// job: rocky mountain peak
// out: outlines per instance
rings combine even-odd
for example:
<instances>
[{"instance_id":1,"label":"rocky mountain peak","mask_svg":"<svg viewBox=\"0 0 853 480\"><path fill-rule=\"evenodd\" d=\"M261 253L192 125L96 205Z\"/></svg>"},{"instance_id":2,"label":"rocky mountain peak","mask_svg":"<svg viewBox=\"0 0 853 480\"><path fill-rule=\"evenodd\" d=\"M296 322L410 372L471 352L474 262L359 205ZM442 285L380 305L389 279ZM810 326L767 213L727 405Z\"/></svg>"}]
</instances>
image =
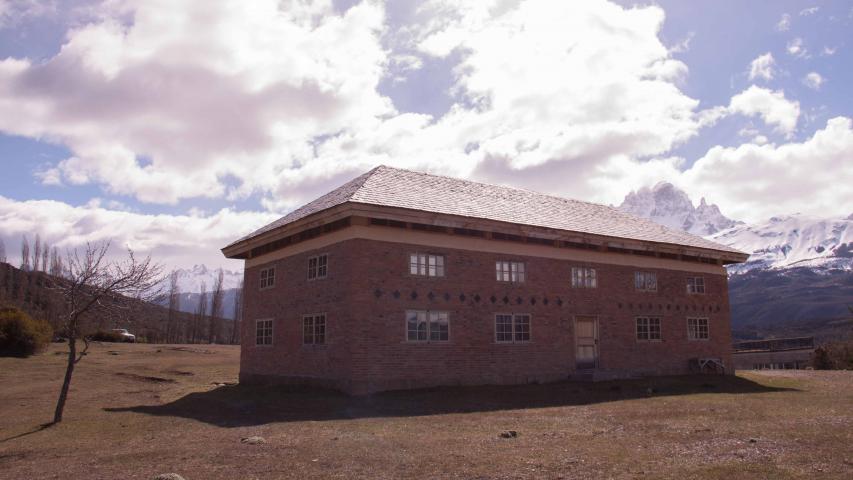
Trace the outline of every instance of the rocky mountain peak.
<instances>
[{"instance_id":1,"label":"rocky mountain peak","mask_svg":"<svg viewBox=\"0 0 853 480\"><path fill-rule=\"evenodd\" d=\"M686 192L668 182L660 182L652 187L644 187L628 194L618 208L622 211L647 218L669 227L684 230L697 235L704 236L710 235L734 226L740 223L725 217L720 211L717 205L707 203L704 197L700 200L699 207L695 207Z\"/></svg>"}]
</instances>

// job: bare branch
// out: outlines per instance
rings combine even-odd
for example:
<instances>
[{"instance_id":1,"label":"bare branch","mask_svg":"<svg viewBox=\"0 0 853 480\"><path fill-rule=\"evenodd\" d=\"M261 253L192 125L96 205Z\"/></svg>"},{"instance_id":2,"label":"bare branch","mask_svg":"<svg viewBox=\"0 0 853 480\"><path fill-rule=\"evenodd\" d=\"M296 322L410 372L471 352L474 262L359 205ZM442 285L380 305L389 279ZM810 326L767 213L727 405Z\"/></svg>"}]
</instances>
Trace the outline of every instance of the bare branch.
<instances>
[{"instance_id":1,"label":"bare branch","mask_svg":"<svg viewBox=\"0 0 853 480\"><path fill-rule=\"evenodd\" d=\"M22 236L21 251L21 269L27 271L29 270L29 261L30 249L28 240L25 234Z\"/></svg>"},{"instance_id":2,"label":"bare branch","mask_svg":"<svg viewBox=\"0 0 853 480\"><path fill-rule=\"evenodd\" d=\"M157 292L157 286L161 280L160 276L161 266L152 263L150 257L138 260L133 251L128 248L126 260L108 260L107 256L110 246L110 241L96 244L88 243L81 254L77 249L67 251L64 278L57 279L53 288L59 291L64 300L64 311L62 318L64 332L68 339L69 351L65 380L61 389L54 417L54 423L61 421L74 367L85 355L89 347L89 341L81 324L82 319L93 314L103 315L113 310L128 310L132 301L142 301L153 297ZM81 337L85 345L81 353L76 354L76 340Z\"/></svg>"}]
</instances>

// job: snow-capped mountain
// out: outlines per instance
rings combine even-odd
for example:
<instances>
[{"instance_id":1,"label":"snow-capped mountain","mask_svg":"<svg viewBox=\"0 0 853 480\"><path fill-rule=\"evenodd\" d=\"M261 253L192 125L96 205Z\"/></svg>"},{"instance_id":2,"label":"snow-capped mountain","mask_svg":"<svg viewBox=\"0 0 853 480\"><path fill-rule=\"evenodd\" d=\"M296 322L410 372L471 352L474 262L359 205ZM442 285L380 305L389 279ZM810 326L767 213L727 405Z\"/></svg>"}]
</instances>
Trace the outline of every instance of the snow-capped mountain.
<instances>
[{"instance_id":1,"label":"snow-capped mountain","mask_svg":"<svg viewBox=\"0 0 853 480\"><path fill-rule=\"evenodd\" d=\"M176 269L178 276L179 303L178 310L193 314L198 308L202 286L208 294L206 299L208 314L211 310L212 293L218 274L218 269L213 269L203 265L195 265L190 269ZM220 315L226 318L234 318L234 304L236 300L236 291L240 286L243 279L243 271L223 270L223 307ZM166 275L161 286L163 294L156 302L163 306L168 306L169 300L167 293L169 288L170 275Z\"/></svg>"},{"instance_id":2,"label":"snow-capped mountain","mask_svg":"<svg viewBox=\"0 0 853 480\"><path fill-rule=\"evenodd\" d=\"M183 293L196 293L200 291L203 283L206 291L212 291L218 275L218 269L211 269L204 265L195 265L190 269L177 269L179 291ZM223 289L229 289L238 288L243 278L243 272L239 271L223 270ZM168 284L169 279L167 275L165 282Z\"/></svg>"},{"instance_id":3,"label":"snow-capped mountain","mask_svg":"<svg viewBox=\"0 0 853 480\"><path fill-rule=\"evenodd\" d=\"M756 269L781 269L803 267L819 270L832 269L853 270L853 214L846 218L821 218L799 214L774 217L762 223L750 225L730 219L721 214L716 205L709 205L703 197L696 208L686 193L669 183L661 182L651 188L646 187L628 194L619 209L636 215L645 217L667 226L681 229L750 254L750 259L746 263L729 266L729 273L741 273Z\"/></svg>"},{"instance_id":4,"label":"snow-capped mountain","mask_svg":"<svg viewBox=\"0 0 853 480\"><path fill-rule=\"evenodd\" d=\"M656 222L670 227L683 230L696 235L707 236L735 226L741 224L724 216L715 204L707 204L705 198L701 198L699 206L695 207L686 193L668 182L661 182L653 187L644 187L637 191L629 193L618 208L623 211L639 216L651 219Z\"/></svg>"},{"instance_id":5,"label":"snow-capped mountain","mask_svg":"<svg viewBox=\"0 0 853 480\"><path fill-rule=\"evenodd\" d=\"M835 268L845 270L853 270L853 215L846 218L827 219L798 214L771 218L763 223L755 225L742 224L706 237L709 239L751 254L747 263L729 266L730 273L740 273L755 269L780 269L800 267L819 269Z\"/></svg>"}]
</instances>

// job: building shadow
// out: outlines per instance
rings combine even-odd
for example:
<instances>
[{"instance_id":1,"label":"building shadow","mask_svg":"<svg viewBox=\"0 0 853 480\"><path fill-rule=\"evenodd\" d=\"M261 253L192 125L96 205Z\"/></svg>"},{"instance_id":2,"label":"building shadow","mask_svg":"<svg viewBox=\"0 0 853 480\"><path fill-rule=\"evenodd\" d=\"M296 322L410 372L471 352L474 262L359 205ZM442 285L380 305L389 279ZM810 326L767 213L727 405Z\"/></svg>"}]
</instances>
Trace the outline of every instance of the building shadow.
<instances>
[{"instance_id":1,"label":"building shadow","mask_svg":"<svg viewBox=\"0 0 853 480\"><path fill-rule=\"evenodd\" d=\"M386 417L408 417L441 414L483 412L520 409L584 405L630 399L697 394L756 394L772 392L799 391L795 389L768 387L740 377L703 375L683 377L664 377L591 383L566 381L557 383L504 386L449 387L415 390L385 392L367 396L350 396L329 390L307 389L297 390L275 387L233 385L219 387L209 391L192 393L167 404L103 409L109 412L132 412L150 415L188 418L222 427L256 426L269 423Z\"/></svg>"}]
</instances>

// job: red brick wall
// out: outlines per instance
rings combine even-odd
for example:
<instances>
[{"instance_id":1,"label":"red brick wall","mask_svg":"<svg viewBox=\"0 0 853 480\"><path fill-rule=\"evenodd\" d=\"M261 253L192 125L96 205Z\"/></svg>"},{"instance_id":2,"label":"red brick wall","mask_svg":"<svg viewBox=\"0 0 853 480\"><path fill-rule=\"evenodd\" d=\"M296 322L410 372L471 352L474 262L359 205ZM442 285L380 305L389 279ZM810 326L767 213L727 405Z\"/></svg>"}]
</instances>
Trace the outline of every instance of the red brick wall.
<instances>
[{"instance_id":1,"label":"red brick wall","mask_svg":"<svg viewBox=\"0 0 853 480\"><path fill-rule=\"evenodd\" d=\"M574 371L574 315L596 315L599 320L599 370L618 373L665 374L687 373L689 357L720 357L730 367L730 323L726 276L657 269L642 269L657 272L658 292L635 292L634 273L638 268L438 248L412 247L402 244L364 240L348 240L326 248L276 261L276 288L258 291L259 267L247 268L241 375L245 381L279 375L291 382L306 378L327 379L329 385L355 392L446 384L517 383L563 379ZM416 344L405 342L405 310L447 310L450 314L450 342ZM494 340L494 313L527 313L531 315L531 342L523 344L497 344ZM425 251L445 255L446 273L444 278L413 277L408 274L408 253ZM302 347L301 321L303 313L327 312L327 345L323 347ZM524 260L528 277L522 285L495 281L495 260ZM637 342L635 332L635 316L650 315L661 317L662 338L661 342ZM307 257L323 252L329 253L329 278L317 281L306 281ZM275 318L273 347L254 347L254 318ZM571 267L588 266L597 269L598 287L594 289L572 289ZM687 341L687 316L708 317L710 328L710 341ZM685 278L695 275L705 277L706 295L687 295Z\"/></svg>"},{"instance_id":2,"label":"red brick wall","mask_svg":"<svg viewBox=\"0 0 853 480\"><path fill-rule=\"evenodd\" d=\"M244 273L244 306L241 336L241 380L261 379L265 376L279 376L292 377L291 381L302 379L323 379L340 380L348 378L349 347L345 331L352 275L346 260L351 254L346 244L342 243L308 254L298 255L274 261L259 267L247 268ZM303 314L325 313L327 317L326 328L326 341L324 345L303 345L302 326ZM319 253L328 254L329 272L325 279L307 280L307 258ZM256 319L273 318L273 345L256 346ZM259 289L260 269L275 266L275 286L263 290Z\"/></svg>"}]
</instances>

